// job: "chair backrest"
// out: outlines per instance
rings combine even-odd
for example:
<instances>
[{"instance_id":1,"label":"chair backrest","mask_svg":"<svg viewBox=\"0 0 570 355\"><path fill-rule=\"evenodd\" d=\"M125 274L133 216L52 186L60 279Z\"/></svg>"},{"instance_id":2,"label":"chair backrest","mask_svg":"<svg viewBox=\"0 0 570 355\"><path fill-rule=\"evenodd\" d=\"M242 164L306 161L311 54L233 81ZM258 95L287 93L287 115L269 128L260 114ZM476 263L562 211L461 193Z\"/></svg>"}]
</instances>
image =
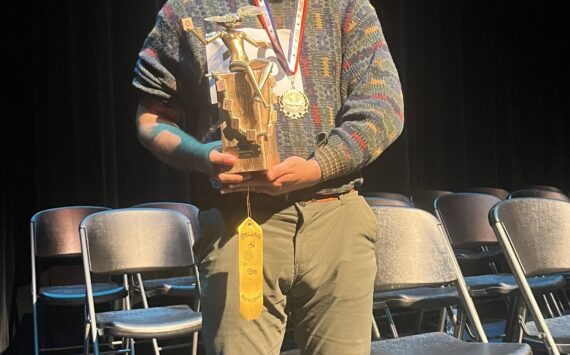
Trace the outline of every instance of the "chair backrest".
<instances>
[{"instance_id":1,"label":"chair backrest","mask_svg":"<svg viewBox=\"0 0 570 355\"><path fill-rule=\"evenodd\" d=\"M169 209L137 208L125 208L96 213L91 215L84 219L80 226L82 247L89 271L97 273L120 274L188 267L194 265L194 260L192 251L193 235L190 220L182 213Z\"/></svg>"},{"instance_id":2,"label":"chair backrest","mask_svg":"<svg viewBox=\"0 0 570 355\"><path fill-rule=\"evenodd\" d=\"M410 207L410 205L404 201L397 199L386 198L378 197L364 197L367 203L371 206L395 206Z\"/></svg>"},{"instance_id":3,"label":"chair backrest","mask_svg":"<svg viewBox=\"0 0 570 355\"><path fill-rule=\"evenodd\" d=\"M414 207L419 208L428 212L435 214L434 205L435 199L440 196L453 193L450 191L444 190L424 189L423 190L419 190L415 192L412 196L412 200Z\"/></svg>"},{"instance_id":4,"label":"chair backrest","mask_svg":"<svg viewBox=\"0 0 570 355\"><path fill-rule=\"evenodd\" d=\"M518 198L501 202L490 211L489 218L502 245L509 244L513 249L525 275L530 276L541 275L553 273L570 272L570 203L565 201L537 198Z\"/></svg>"},{"instance_id":5,"label":"chair backrest","mask_svg":"<svg viewBox=\"0 0 570 355\"><path fill-rule=\"evenodd\" d=\"M69 257L81 255L81 247L79 233L79 227L82 220L87 216L94 213L109 210L107 207L93 206L67 206L43 210L38 212L32 216L31 221L32 244L35 256L40 257Z\"/></svg>"},{"instance_id":6,"label":"chair backrest","mask_svg":"<svg viewBox=\"0 0 570 355\"><path fill-rule=\"evenodd\" d=\"M476 193L455 193L438 197L435 202L436 214L441 221L453 246L456 248L486 245L499 243L488 221L488 214L490 209L502 200L492 195Z\"/></svg>"},{"instance_id":7,"label":"chair backrest","mask_svg":"<svg viewBox=\"0 0 570 355\"><path fill-rule=\"evenodd\" d=\"M524 185L526 186L522 186L516 190L530 189L534 189L550 191L562 193L564 192L559 188L554 186L546 185Z\"/></svg>"},{"instance_id":8,"label":"chair backrest","mask_svg":"<svg viewBox=\"0 0 570 355\"><path fill-rule=\"evenodd\" d=\"M560 200L565 201L570 201L569 197L563 193L554 191L538 189L523 189L519 190L515 190L509 194L508 199L524 197L531 197L544 198Z\"/></svg>"},{"instance_id":9,"label":"chair backrest","mask_svg":"<svg viewBox=\"0 0 570 355\"><path fill-rule=\"evenodd\" d=\"M375 281L375 291L381 291L424 286L436 286L454 282L468 317L474 327L475 333L480 341L487 342L485 333L448 239L444 234L440 223L435 216L423 210L409 207L381 206L371 207L375 214L378 226L378 236L375 247L377 263L377 273Z\"/></svg>"},{"instance_id":10,"label":"chair backrest","mask_svg":"<svg viewBox=\"0 0 570 355\"><path fill-rule=\"evenodd\" d=\"M425 211L409 207L383 206L371 206L375 214L379 230L375 247L377 262L377 272L375 282L375 291L382 291L432 285L440 285L455 281L457 276L454 270L449 247L449 243L440 230L439 221L432 215Z\"/></svg>"},{"instance_id":11,"label":"chair backrest","mask_svg":"<svg viewBox=\"0 0 570 355\"><path fill-rule=\"evenodd\" d=\"M413 206L413 204L411 200L408 196L398 193L388 192L365 192L362 194L365 198L369 197L373 197L389 199L397 200L401 201L405 203L409 206Z\"/></svg>"},{"instance_id":12,"label":"chair backrest","mask_svg":"<svg viewBox=\"0 0 570 355\"><path fill-rule=\"evenodd\" d=\"M174 210L182 213L188 217L192 223L192 227L195 240L199 239L200 233L199 215L200 209L196 206L188 203L176 202L164 202L151 202L139 204L131 206L137 208L162 208Z\"/></svg>"},{"instance_id":13,"label":"chair backrest","mask_svg":"<svg viewBox=\"0 0 570 355\"><path fill-rule=\"evenodd\" d=\"M501 188L489 187L473 187L465 189L465 192L478 193L489 194L494 196L502 200L507 199L508 195L509 195L509 191Z\"/></svg>"}]
</instances>

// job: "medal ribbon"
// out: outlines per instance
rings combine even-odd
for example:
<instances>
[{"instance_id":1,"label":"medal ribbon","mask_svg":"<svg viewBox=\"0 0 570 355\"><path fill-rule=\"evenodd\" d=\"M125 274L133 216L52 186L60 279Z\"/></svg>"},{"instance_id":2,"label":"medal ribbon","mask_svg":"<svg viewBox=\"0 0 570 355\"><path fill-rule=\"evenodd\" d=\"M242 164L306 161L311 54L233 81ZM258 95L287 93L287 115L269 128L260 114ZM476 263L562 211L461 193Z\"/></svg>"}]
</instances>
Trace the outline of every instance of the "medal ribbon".
<instances>
[{"instance_id":1,"label":"medal ribbon","mask_svg":"<svg viewBox=\"0 0 570 355\"><path fill-rule=\"evenodd\" d=\"M265 0L254 0L255 3L262 11L261 21L267 33L275 51L278 60L283 68L288 71L288 75L293 75L297 72L300 57L300 53L302 45L302 37L304 29L307 3L308 0L296 0L295 5L296 10L295 15L292 20L291 31L289 42L289 49L287 58L285 58L285 54L277 33L275 24L272 17L270 8Z\"/></svg>"},{"instance_id":2,"label":"medal ribbon","mask_svg":"<svg viewBox=\"0 0 570 355\"><path fill-rule=\"evenodd\" d=\"M253 320L259 317L263 309L263 232L261 227L251 218L250 196L248 188L247 197L247 209L248 217L242 222L238 228L239 250L238 260L239 276L240 313L242 317L247 320Z\"/></svg>"}]
</instances>

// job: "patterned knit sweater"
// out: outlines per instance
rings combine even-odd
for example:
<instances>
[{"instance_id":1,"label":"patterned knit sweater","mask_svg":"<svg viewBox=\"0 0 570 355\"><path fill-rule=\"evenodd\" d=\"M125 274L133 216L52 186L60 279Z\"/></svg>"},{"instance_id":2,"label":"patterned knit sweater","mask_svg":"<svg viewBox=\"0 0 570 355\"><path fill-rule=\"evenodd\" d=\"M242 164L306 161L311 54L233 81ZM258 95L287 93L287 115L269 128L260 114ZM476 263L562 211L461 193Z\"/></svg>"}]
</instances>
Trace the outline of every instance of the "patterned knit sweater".
<instances>
[{"instance_id":1,"label":"patterned knit sweater","mask_svg":"<svg viewBox=\"0 0 570 355\"><path fill-rule=\"evenodd\" d=\"M303 86L310 103L309 112L301 119L293 120L278 112L277 125L277 140L281 160L294 155L306 158L315 158L321 168L323 181L354 174L378 157L401 133L404 119L401 87L397 71L384 38L376 12L368 0L308 0L299 67L303 78ZM190 33L183 30L181 19L191 17L195 26L207 33L218 30L213 23L203 21L205 17L235 12L240 7L251 3L246 0L168 0L159 13L155 26L145 41L136 65L133 85L145 95L150 95L186 112L187 125L184 129L202 142L208 142L219 139L217 108L209 100L205 46ZM289 28L295 9L294 0L269 0L271 10L277 28ZM256 17L245 17L243 27L264 28Z\"/></svg>"}]
</instances>

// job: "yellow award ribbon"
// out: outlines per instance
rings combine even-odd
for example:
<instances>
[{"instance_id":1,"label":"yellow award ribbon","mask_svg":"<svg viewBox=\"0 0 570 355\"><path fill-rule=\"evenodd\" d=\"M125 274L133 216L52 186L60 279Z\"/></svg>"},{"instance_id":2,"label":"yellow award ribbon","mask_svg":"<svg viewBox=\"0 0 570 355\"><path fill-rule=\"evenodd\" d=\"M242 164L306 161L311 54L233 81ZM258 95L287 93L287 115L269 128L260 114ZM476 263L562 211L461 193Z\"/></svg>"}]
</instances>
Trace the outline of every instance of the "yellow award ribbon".
<instances>
[{"instance_id":1,"label":"yellow award ribbon","mask_svg":"<svg viewBox=\"0 0 570 355\"><path fill-rule=\"evenodd\" d=\"M258 318L262 311L263 307L263 233L262 229L251 217L251 213L248 188L247 197L247 205L248 217L238 226L239 250L238 262L239 264L239 284L240 306L240 313L243 318L247 320L253 320Z\"/></svg>"}]
</instances>

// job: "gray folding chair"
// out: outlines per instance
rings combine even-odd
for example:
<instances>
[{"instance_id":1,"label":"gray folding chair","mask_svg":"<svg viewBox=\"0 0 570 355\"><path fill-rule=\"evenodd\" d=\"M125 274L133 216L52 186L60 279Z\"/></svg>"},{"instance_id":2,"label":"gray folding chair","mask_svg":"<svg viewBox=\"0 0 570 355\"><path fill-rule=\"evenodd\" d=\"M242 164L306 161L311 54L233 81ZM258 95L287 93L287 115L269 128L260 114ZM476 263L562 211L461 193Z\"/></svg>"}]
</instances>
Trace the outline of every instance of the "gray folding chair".
<instances>
[{"instance_id":1,"label":"gray folding chair","mask_svg":"<svg viewBox=\"0 0 570 355\"><path fill-rule=\"evenodd\" d=\"M183 214L174 210L145 208L126 208L92 214L84 219L80 226L83 259L87 289L89 317L91 325L91 338L95 355L99 353L98 335L129 338L130 350L134 350L134 339L163 339L193 334L193 354L197 354L197 332L201 329L202 317L198 308L195 312L187 304L161 307L147 307L144 285L141 281L140 272L181 268L191 268L198 275L192 251L193 235L191 221ZM144 308L98 313L94 307L91 274L132 274L137 276ZM200 285L198 280L196 286L200 292Z\"/></svg>"},{"instance_id":2,"label":"gray folding chair","mask_svg":"<svg viewBox=\"0 0 570 355\"><path fill-rule=\"evenodd\" d=\"M509 195L509 191L501 188L491 187L470 187L465 190L465 192L478 193L493 195L501 200L507 199L508 195Z\"/></svg>"},{"instance_id":3,"label":"gray folding chair","mask_svg":"<svg viewBox=\"0 0 570 355\"><path fill-rule=\"evenodd\" d=\"M395 339L376 341L372 343L372 354L390 354L411 353L434 354L462 354L466 353L491 354L530 354L530 347L525 344L487 344L487 338L463 277L454 255L450 244L439 222L434 216L423 210L413 208L386 206L377 206L372 209L377 217L379 232L375 247L377 262L377 275L375 281L375 291L393 291L419 287L433 287L454 285L461 302L461 318L466 315L475 332L475 336L482 343L471 343L461 340L464 331L459 327L455 330L456 338L441 332L408 336Z\"/></svg>"},{"instance_id":4,"label":"gray folding chair","mask_svg":"<svg viewBox=\"0 0 570 355\"><path fill-rule=\"evenodd\" d=\"M522 189L513 191L509 194L508 199L518 198L523 197L529 197L546 198L559 200L566 201L570 201L568 196L561 192L549 190L537 189Z\"/></svg>"},{"instance_id":5,"label":"gray folding chair","mask_svg":"<svg viewBox=\"0 0 570 355\"><path fill-rule=\"evenodd\" d=\"M496 266L496 262L502 262L504 258L503 252L493 231L488 220L488 214L490 209L502 200L489 194L473 193L455 193L439 197L435 202L436 212L454 249L456 257L463 268L463 271L468 270L475 275L464 278L473 291L477 290L478 294L473 296L486 296L490 297L505 296L514 296L511 300L506 298L509 314L505 328L505 338L512 341L518 332L516 318L519 311L519 288L513 275L499 272ZM546 305L550 302L546 294L554 290L561 289L565 283L561 275L554 276L531 278L529 282L534 292L541 294ZM475 248L481 248L481 251L474 251Z\"/></svg>"},{"instance_id":6,"label":"gray folding chair","mask_svg":"<svg viewBox=\"0 0 570 355\"><path fill-rule=\"evenodd\" d=\"M490 272L497 273L497 268L487 269L490 262L500 261L502 257L502 251L498 246L498 242L488 222L487 216L489 209L502 200L493 195L480 193L454 193L438 197L434 202L436 215L442 223L453 247L460 265L476 266L476 272L486 274ZM485 266L485 270L480 269Z\"/></svg>"},{"instance_id":7,"label":"gray folding chair","mask_svg":"<svg viewBox=\"0 0 570 355\"><path fill-rule=\"evenodd\" d=\"M79 230L79 226L84 217L94 213L109 210L109 208L93 206L68 206L38 211L30 220L31 269L32 305L34 340L34 351L36 355L41 351L58 351L71 350L74 346L55 349L41 348L38 324L39 305L43 304L55 306L86 306L86 289L84 283L78 284L56 285L39 288L40 268L35 265L43 260L68 260L77 259L77 266L81 266L81 250ZM93 298L96 303L110 302L126 297L127 292L125 288L115 283L97 283L92 285L94 291ZM89 323L85 321L87 339L88 327ZM82 272L79 277L83 277Z\"/></svg>"},{"instance_id":8,"label":"gray folding chair","mask_svg":"<svg viewBox=\"0 0 570 355\"><path fill-rule=\"evenodd\" d=\"M529 278L533 276L566 273L570 273L570 203L565 201L537 198L517 198L500 202L490 211L489 220L504 251L509 265L521 290L525 302L533 318L532 322L525 322L524 314L519 320L526 335L525 340L534 344L543 342L549 352L555 354L570 352L570 315L556 317L545 319L539 307L535 297L529 285Z\"/></svg>"},{"instance_id":9,"label":"gray folding chair","mask_svg":"<svg viewBox=\"0 0 570 355\"><path fill-rule=\"evenodd\" d=\"M195 297L199 302L199 297L196 297L196 277L194 274L188 275L178 272L171 273L158 272L160 273L143 274L144 278L143 282L145 291L147 297L165 296L188 297ZM131 206L137 208L160 208L174 210L182 213L189 218L191 222L194 238L198 239L200 234L199 215L199 209L195 205L179 202L150 202Z\"/></svg>"}]
</instances>

